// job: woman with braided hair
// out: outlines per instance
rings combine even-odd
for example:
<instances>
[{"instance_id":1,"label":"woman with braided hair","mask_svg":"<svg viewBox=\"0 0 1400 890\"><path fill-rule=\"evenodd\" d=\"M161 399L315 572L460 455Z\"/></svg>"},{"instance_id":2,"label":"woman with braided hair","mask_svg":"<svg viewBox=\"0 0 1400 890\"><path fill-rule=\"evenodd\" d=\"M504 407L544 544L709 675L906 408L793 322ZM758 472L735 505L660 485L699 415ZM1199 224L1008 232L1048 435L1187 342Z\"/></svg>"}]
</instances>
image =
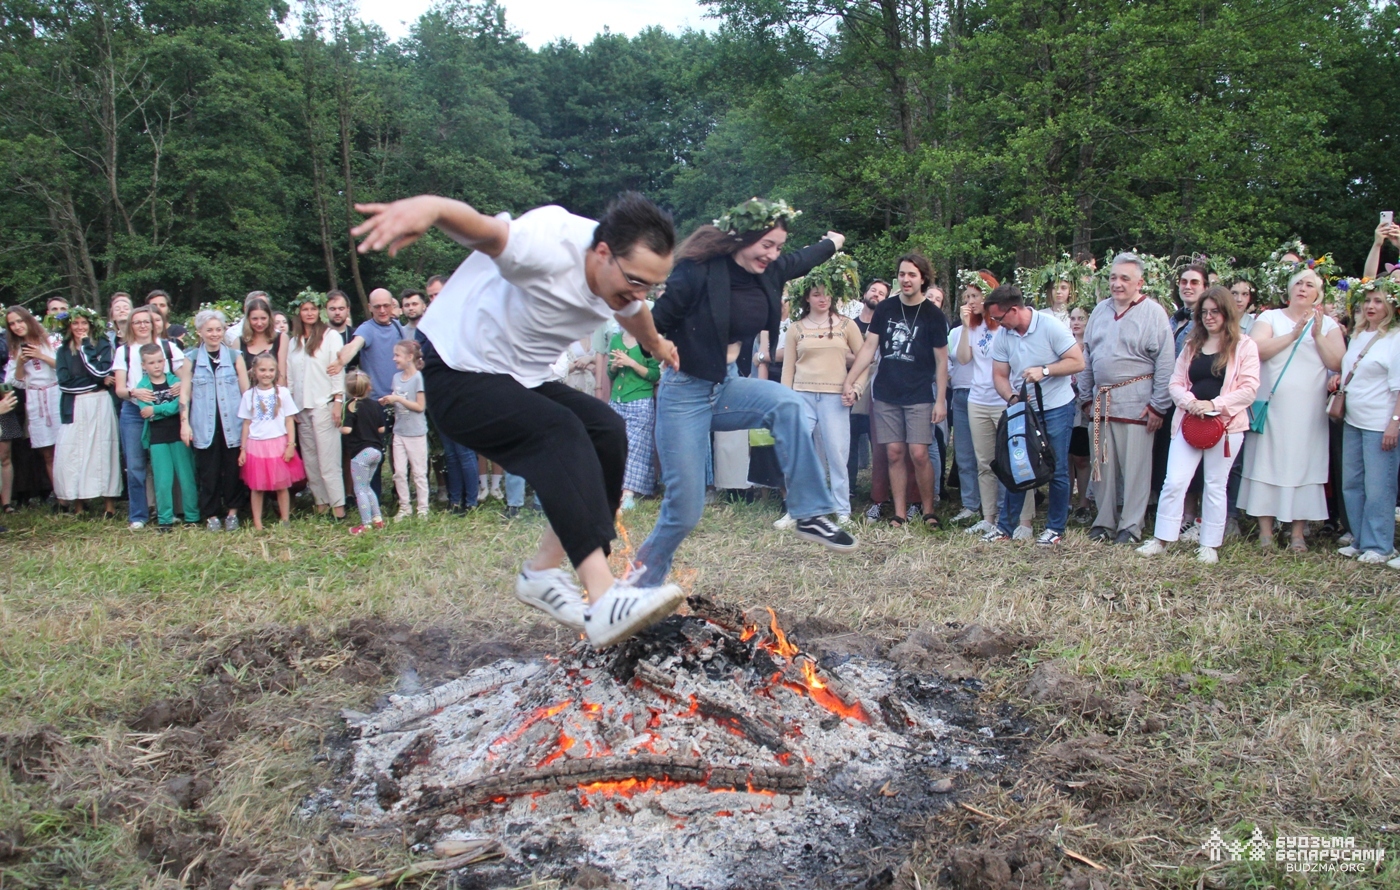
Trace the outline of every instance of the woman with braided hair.
<instances>
[{"instance_id":1,"label":"woman with braided hair","mask_svg":"<svg viewBox=\"0 0 1400 890\"><path fill-rule=\"evenodd\" d=\"M708 442L712 431L764 428L771 430L787 484L787 505L798 535L837 550L854 550L856 541L827 517L841 509L828 486L812 437L813 420L801 396L777 382L741 377L736 364L745 344L767 329L770 342L777 343L783 283L804 275L834 255L844 243L844 235L834 232L798 251L783 255L789 225L799 214L784 202L754 198L729 210L712 225L700 226L677 250L678 261L653 311L658 330L676 343L680 367L664 369L657 392L656 438L666 492L657 524L636 555L644 586L663 583L677 548L700 519L703 509Z\"/></svg>"}]
</instances>

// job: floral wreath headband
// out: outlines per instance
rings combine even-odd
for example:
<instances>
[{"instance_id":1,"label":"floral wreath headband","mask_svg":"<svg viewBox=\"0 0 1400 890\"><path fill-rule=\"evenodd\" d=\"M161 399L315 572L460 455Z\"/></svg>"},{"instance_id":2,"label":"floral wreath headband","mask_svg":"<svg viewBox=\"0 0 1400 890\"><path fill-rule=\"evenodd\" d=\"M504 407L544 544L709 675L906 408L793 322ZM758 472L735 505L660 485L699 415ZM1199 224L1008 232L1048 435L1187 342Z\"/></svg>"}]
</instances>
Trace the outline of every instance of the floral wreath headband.
<instances>
[{"instance_id":1,"label":"floral wreath headband","mask_svg":"<svg viewBox=\"0 0 1400 890\"><path fill-rule=\"evenodd\" d=\"M957 280L959 293L970 286L977 287L984 297L993 289L990 283L977 270L965 269L958 272Z\"/></svg>"},{"instance_id":2,"label":"floral wreath headband","mask_svg":"<svg viewBox=\"0 0 1400 890\"><path fill-rule=\"evenodd\" d=\"M324 310L328 301L328 294L317 291L308 286L290 300L288 304L288 310L293 313L299 310L300 306L308 302L312 303L319 309Z\"/></svg>"},{"instance_id":3,"label":"floral wreath headband","mask_svg":"<svg viewBox=\"0 0 1400 890\"><path fill-rule=\"evenodd\" d=\"M52 333L67 335L73 318L85 318L89 322L90 328L89 336L94 339L104 335L107 321L99 313L87 307L81 306L72 306L67 310L44 317L42 323L45 329Z\"/></svg>"},{"instance_id":4,"label":"floral wreath headband","mask_svg":"<svg viewBox=\"0 0 1400 890\"><path fill-rule=\"evenodd\" d=\"M820 287L831 298L833 307L859 298L861 292L858 262L848 254L838 252L829 260L812 269L807 275L793 281L788 286L790 314L799 314L804 311L805 298L813 290Z\"/></svg>"},{"instance_id":5,"label":"floral wreath headband","mask_svg":"<svg viewBox=\"0 0 1400 890\"><path fill-rule=\"evenodd\" d=\"M1051 291L1055 285L1062 281L1071 284L1072 294L1066 310L1081 306L1092 309L1095 304L1093 282L1097 273L1089 264L1076 261L1067 253L1062 253L1058 260L1037 268L1018 267L1014 275L1015 282L1021 289L1026 299L1045 308L1050 307Z\"/></svg>"},{"instance_id":6,"label":"floral wreath headband","mask_svg":"<svg viewBox=\"0 0 1400 890\"><path fill-rule=\"evenodd\" d=\"M754 197L729 209L713 222L714 226L724 232L737 236L750 232L770 230L781 223L786 226L792 223L801 213L783 200L770 200Z\"/></svg>"},{"instance_id":7,"label":"floral wreath headband","mask_svg":"<svg viewBox=\"0 0 1400 890\"><path fill-rule=\"evenodd\" d=\"M1354 313L1369 292L1379 292L1394 309L1400 310L1400 283L1386 276L1378 278L1343 278L1336 283L1336 288L1345 298L1348 312Z\"/></svg>"}]
</instances>

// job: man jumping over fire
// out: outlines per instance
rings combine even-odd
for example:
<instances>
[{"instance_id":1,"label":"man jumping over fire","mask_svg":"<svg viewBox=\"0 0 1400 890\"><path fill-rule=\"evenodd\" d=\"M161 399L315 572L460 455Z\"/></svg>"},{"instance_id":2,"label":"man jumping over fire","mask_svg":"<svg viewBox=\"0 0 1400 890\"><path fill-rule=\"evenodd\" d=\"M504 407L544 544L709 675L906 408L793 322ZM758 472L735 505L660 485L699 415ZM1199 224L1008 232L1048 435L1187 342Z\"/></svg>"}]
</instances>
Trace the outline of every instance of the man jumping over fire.
<instances>
[{"instance_id":1,"label":"man jumping over fire","mask_svg":"<svg viewBox=\"0 0 1400 890\"><path fill-rule=\"evenodd\" d=\"M672 612L685 595L674 583L639 586L613 576L607 562L621 496L627 446L624 422L606 403L551 379L550 366L571 342L584 338L611 316L665 366L680 369L675 346L658 333L645 300L670 274L676 235L669 215L638 193L619 195L599 221L578 217L557 206L540 207L512 220L508 214L488 216L459 201L427 195L381 204L356 205L369 218L353 230L363 252L387 249L392 257L434 227L474 251L459 266L417 326L425 338L423 375L428 408L442 433L527 480L536 491L549 524L535 553L516 578L516 597L567 626L582 631L597 648L622 641ZM587 602L561 563L568 556L586 592Z\"/></svg>"}]
</instances>

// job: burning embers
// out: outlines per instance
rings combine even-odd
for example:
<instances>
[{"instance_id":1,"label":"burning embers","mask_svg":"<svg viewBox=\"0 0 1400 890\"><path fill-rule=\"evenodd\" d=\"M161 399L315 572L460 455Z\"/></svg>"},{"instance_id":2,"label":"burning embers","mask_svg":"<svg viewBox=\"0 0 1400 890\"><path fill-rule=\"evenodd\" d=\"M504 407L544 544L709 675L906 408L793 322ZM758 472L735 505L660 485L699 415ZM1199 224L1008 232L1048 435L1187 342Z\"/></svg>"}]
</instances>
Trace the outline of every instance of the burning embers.
<instances>
[{"instance_id":1,"label":"burning embers","mask_svg":"<svg viewBox=\"0 0 1400 890\"><path fill-rule=\"evenodd\" d=\"M935 777L997 758L984 737L949 724L931 700L969 695L936 679L904 676L887 663L855 659L826 671L788 639L770 609L766 621L752 622L737 611L692 596L692 616L671 618L641 636L600 654L582 643L547 663L499 662L418 697L396 698L378 715L350 717L358 732L349 799L334 803L348 822L371 827L392 821L413 823L423 838L465 833L497 836L518 863L536 849L571 850L550 865L564 876L582 860L635 887L666 886L666 876L685 872L685 887L762 886L765 880L823 873L836 886L848 851L897 839L902 818L939 808L947 797L927 791ZM728 872L736 855L747 861L743 881Z\"/></svg>"}]
</instances>

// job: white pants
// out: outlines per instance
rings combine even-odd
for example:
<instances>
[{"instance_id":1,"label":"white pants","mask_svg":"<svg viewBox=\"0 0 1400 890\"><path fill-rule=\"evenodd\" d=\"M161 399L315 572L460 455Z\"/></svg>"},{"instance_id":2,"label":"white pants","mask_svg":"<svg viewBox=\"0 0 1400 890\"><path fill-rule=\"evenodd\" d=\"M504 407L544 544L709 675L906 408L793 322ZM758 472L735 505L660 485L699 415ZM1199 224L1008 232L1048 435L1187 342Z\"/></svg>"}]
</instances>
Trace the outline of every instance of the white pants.
<instances>
[{"instance_id":1,"label":"white pants","mask_svg":"<svg viewBox=\"0 0 1400 890\"><path fill-rule=\"evenodd\" d=\"M1179 431L1171 439L1165 479L1159 498L1154 537L1165 542L1178 541L1183 516L1185 495L1199 464L1204 460L1200 540L1202 546L1216 548L1222 544L1227 512L1227 486L1231 467L1243 441L1244 433L1230 433L1207 452L1189 445ZM1227 440L1229 444L1229 457L1225 456Z\"/></svg>"},{"instance_id":2,"label":"white pants","mask_svg":"<svg viewBox=\"0 0 1400 890\"><path fill-rule=\"evenodd\" d=\"M346 500L342 464L342 448L339 427L334 421L332 404L326 404L304 410L296 414L298 441L309 485L316 505L343 507Z\"/></svg>"},{"instance_id":3,"label":"white pants","mask_svg":"<svg viewBox=\"0 0 1400 890\"><path fill-rule=\"evenodd\" d=\"M408 482L408 475L411 470L417 495L419 515L428 515L429 496L427 478L428 456L427 436L404 436L396 433L393 437L393 474L400 515L411 513Z\"/></svg>"}]
</instances>

